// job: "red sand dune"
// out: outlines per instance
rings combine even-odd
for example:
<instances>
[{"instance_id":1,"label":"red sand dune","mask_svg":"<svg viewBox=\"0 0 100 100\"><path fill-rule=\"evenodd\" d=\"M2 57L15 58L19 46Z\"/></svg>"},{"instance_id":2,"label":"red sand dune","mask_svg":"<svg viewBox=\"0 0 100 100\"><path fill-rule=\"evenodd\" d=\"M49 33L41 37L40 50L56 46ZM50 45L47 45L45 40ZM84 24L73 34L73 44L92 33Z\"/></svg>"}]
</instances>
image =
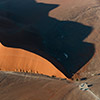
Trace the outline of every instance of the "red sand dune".
<instances>
[{"instance_id":1,"label":"red sand dune","mask_svg":"<svg viewBox=\"0 0 100 100\"><path fill-rule=\"evenodd\" d=\"M14 45L14 40L17 41L19 40L19 43L23 43L25 45L26 41L22 41L22 38L23 34L27 32L23 30L21 30L17 35L22 37L16 38L16 36L13 38L9 35L10 36L5 36L8 35L7 33L9 24L6 26L5 27L6 21L8 24L9 22L11 27L9 28L11 31L12 29L16 30L20 28L11 20L12 18L16 21L16 19L18 16L16 18L15 16L16 14L20 14L21 17L19 17L23 19L19 20L17 20L18 22L25 24L33 24L33 25L36 29L40 31L40 33L44 33L44 34L48 31L50 36L52 32L59 32L64 33L65 30L67 33L67 29L66 31L68 25L65 24L64 29L64 31L63 30L57 31L59 30L54 27L57 25L61 28L62 23L65 23L62 21L66 21L68 23L67 21L74 21L73 25L73 26L77 26L78 25L86 28L87 27L89 26L93 28L93 30L89 31L89 32L84 38L84 36L80 38L78 35L80 36L82 35L78 34L74 35L74 33L67 38L67 35L65 41L68 39L69 44L68 45L72 48L68 51L72 50L71 51L73 50L73 53L69 52L70 55L71 53L71 60L73 61L68 61L64 59L66 63L65 62L65 67L66 67L68 62L68 66L69 65L67 69L69 69L71 64L71 66L72 68L77 69L74 74L76 73L76 71L83 75L82 73L87 67L86 74L88 70L90 73L98 71L96 70L100 68L98 67L100 58L99 43L100 38L99 35L99 26L100 16L99 9L100 3L96 0L90 1L92 0L76 0L78 1L73 0L69 1L70 0L63 0L62 2L59 0L51 0L45 1L47 0L25 1L24 3L19 0L14 2L12 2L9 0L7 0L7 2L1 2L3 8L4 6L5 8L4 11L6 11L5 9L10 8L10 7L15 9L12 10L12 15L8 13L7 12L7 16L5 13L1 13L1 16L4 17L4 19L1 18L1 23L2 29L4 29L2 33L1 31L1 35L0 39L2 44L9 47ZM1 67L5 67L8 68L7 66L9 65L10 67L14 68L13 70L17 70L18 70L17 67L19 68L19 66L22 68L22 66L24 65L25 67L25 69L28 64L31 65L27 67L33 66L37 63L32 64L30 59L29 62L26 60L25 65L24 62L24 61L18 59L23 59L21 58L15 58L12 56L11 59L13 60L10 60L8 56L5 55L4 57L0 58L1 60ZM1 45L2 48L6 48L5 50L1 51L0 52L6 51L3 53L6 54L10 54L9 51L13 55L13 54L16 55L16 52L20 52L15 49L16 48L8 48L4 47ZM32 6L26 6L28 1L28 5L29 4L33 2L36 7L36 12L34 8L33 10L35 14L31 15L32 12L30 10ZM26 13L24 13L23 9L19 10L22 6L22 3L24 6L22 7L30 8L28 9L24 9L28 11ZM32 45L29 41L26 45L30 48L35 45L32 43ZM39 69L44 68L40 63L38 67L39 67ZM42 45L37 42L36 43L37 47L40 45ZM70 71L71 69L69 70L69 74L71 73L72 75L73 71ZM77 49L74 54L74 48ZM22 18L28 14L30 15L28 15L29 16ZM51 64L50 62L50 66L53 66L54 69L55 67ZM12 3L14 4L12 7L10 3ZM6 10L9 12L10 12L11 9ZM84 49L84 50L81 48L81 44ZM82 54L80 49L82 49L83 50ZM72 55L75 54L75 53L77 54L73 57ZM17 12L16 13L16 8L19 11ZM31 42L33 42L33 40L31 37ZM7 53L8 49L12 49L14 50L9 50ZM17 6L17 3L19 3L19 6ZM4 59L8 59L6 61L6 63ZM7 38L12 38L10 39L7 40ZM10 20L7 21L7 19L8 18ZM40 57L39 59L40 59L44 59ZM8 6L6 6L6 3L7 3ZM81 32L78 29L79 33ZM27 56L25 59L28 59ZM86 59L84 62L83 59ZM22 62L23 65L21 65L20 65ZM15 64L16 64L16 69L15 68ZM25 55L26 56L24 52L23 55ZM34 59L33 55L32 58L33 59ZM45 65L47 66L47 62ZM40 72L38 71L40 74L41 72L40 70ZM45 8L49 7L48 8L48 9ZM30 12L28 12L29 9ZM5 17L5 16L8 17L6 18ZM69 29L71 27L70 25ZM51 30L55 29L54 30L54 31ZM86 33L85 31L84 35ZM43 63L41 60L41 63ZM10 66L10 62L11 64L11 66ZM39 66L41 66L42 66L41 68ZM29 69L29 68L27 69L28 71ZM57 74L59 72L58 70ZM57 76L60 77L60 75ZM51 5L46 5L49 4ZM51 23L54 22L53 24ZM82 25L79 24L81 23ZM66 43L65 46L66 48ZM27 52L29 51L24 51ZM36 54L31 54L34 55ZM48 73L47 71L46 74ZM63 75L62 73L62 75L61 78ZM75 39L74 37L75 35ZM86 45L86 49L85 47ZM77 60L76 58L77 56Z\"/></svg>"},{"instance_id":2,"label":"red sand dune","mask_svg":"<svg viewBox=\"0 0 100 100\"><path fill-rule=\"evenodd\" d=\"M0 70L5 71L11 71L22 72L37 73L46 75L53 76L53 75L57 77L66 78L66 76L61 72L53 65L50 62L43 58L35 54L21 49L17 49L13 48L5 47L1 44L0 45Z\"/></svg>"},{"instance_id":3,"label":"red sand dune","mask_svg":"<svg viewBox=\"0 0 100 100\"><path fill-rule=\"evenodd\" d=\"M81 0L64 0L61 2L58 1L60 0L47 0L49 1L43 0L36 0L39 2L50 3L54 2L54 4L59 4L59 7L55 8L55 9L50 11L49 16L55 18L59 20L64 21L68 20L77 22L81 23L85 25L89 25L89 26L93 27L93 29L91 33L92 34L90 34L82 41L86 42L91 43L94 45L94 50L95 48L94 53L92 58L91 56L91 59L78 71L77 72L73 77L74 78L84 77L91 76L91 74L96 73L100 73L100 66L99 68L100 62L100 34L99 36L100 32L100 1L98 0L83 0L85 1ZM91 49L88 50L91 52ZM87 55L84 56L88 57Z\"/></svg>"},{"instance_id":4,"label":"red sand dune","mask_svg":"<svg viewBox=\"0 0 100 100\"><path fill-rule=\"evenodd\" d=\"M4 72L0 72L0 100L95 100L97 95L97 97L100 97L100 87L99 89L100 83L100 39L100 4L99 0L39 0L33 1L35 0L30 0L23 2L19 2L22 0L8 0L4 2L2 1L2 7L8 7L14 8L15 11L13 11L10 17L9 14L5 15L5 13L1 13L4 17L7 16L9 17L8 20L5 18L4 19L0 21L0 29L1 27L0 33L2 33L0 39L2 44L0 44L0 69L6 71ZM81 26L82 30L77 34L77 30L71 34L67 34L69 37L65 39L65 42L68 38L69 39L70 50L74 52L73 53L69 52L69 56L70 60L65 60L66 64L65 64L68 68L69 74L71 73L72 75L71 68L71 67L76 69L78 68L77 72L75 71L73 78L83 78L83 80L76 82L78 81L69 82L66 80L48 78L40 75L23 74L19 73L5 72L8 71L19 71L30 72L48 75L50 76L54 75L58 77L66 78L66 76L62 73L53 65L47 60L37 55L32 52L26 51L28 50L18 49L23 45L21 44L19 48L10 48L14 46L14 40L19 41L18 46L20 42L28 45L24 45L24 46L34 49L34 44L35 46L39 47L40 44L36 41L36 46L32 41L34 41L35 37L32 40L33 36L31 39L31 44L30 42L26 43L22 38L23 34L26 33L31 36L31 32L30 34L29 31L25 31L25 26L21 31L17 31L17 35L11 39L12 35L8 35L8 27L10 25L9 31L13 29L15 30L20 28L12 21L11 22L12 16L16 13L18 14L21 10L20 14L23 20L27 24L28 24L32 23L34 27L42 33L48 32L51 35L53 28L55 33L56 32L60 32L63 34L65 29L65 31L72 26L68 27L69 23L66 27L65 23L64 30L57 31L59 30L56 26L57 26L61 28L64 22L62 21L74 21L73 27L80 26ZM28 9L25 9L27 13L23 14L23 10L21 9L20 8L25 8L29 7L29 8L33 7L28 5L33 2L36 7L34 11L34 13L37 8L38 13L37 12L31 16L30 16L32 12ZM89 91L82 91L79 89L79 85L84 82L88 83L89 87L89 89L93 92L92 94L88 92ZM83 32L85 28L92 28L92 30L88 32L90 33L84 32ZM29 14L26 19L24 19L27 14L28 12ZM16 7L17 9L19 8L19 12L16 12ZM53 4L55 5L48 5L44 3ZM9 4L9 2L15 4L15 5ZM81 67L79 69L80 63L82 63ZM5 26L5 22L9 22L6 24L7 26ZM12 9L7 9L8 12ZM83 63L85 58L86 59L85 63ZM20 22L22 21L18 20L16 21ZM22 36L19 39L18 36ZM36 51L40 50L36 48ZM41 9L38 10L39 6ZM45 8L42 9L41 6ZM28 39L24 37L24 39L26 39L27 40ZM70 66L67 66L67 62L68 64ZM93 95L94 92L96 96ZM36 1L38 2L36 5ZM51 23L54 22L53 24ZM8 46L10 47L5 47ZM75 52L73 51L76 50ZM84 52L81 51L83 50ZM27 34L26 35L27 38Z\"/></svg>"}]
</instances>

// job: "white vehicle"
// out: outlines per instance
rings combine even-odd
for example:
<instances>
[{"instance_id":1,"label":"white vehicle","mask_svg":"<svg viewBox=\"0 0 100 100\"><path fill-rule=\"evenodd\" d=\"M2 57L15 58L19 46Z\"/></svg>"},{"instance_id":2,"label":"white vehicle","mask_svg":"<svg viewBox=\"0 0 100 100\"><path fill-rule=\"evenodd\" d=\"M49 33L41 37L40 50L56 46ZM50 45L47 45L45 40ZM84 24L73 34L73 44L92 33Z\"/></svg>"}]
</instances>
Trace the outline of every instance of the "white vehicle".
<instances>
[{"instance_id":1,"label":"white vehicle","mask_svg":"<svg viewBox=\"0 0 100 100\"><path fill-rule=\"evenodd\" d=\"M79 85L79 89L85 91L89 89L88 85L86 84L88 83L83 83Z\"/></svg>"}]
</instances>

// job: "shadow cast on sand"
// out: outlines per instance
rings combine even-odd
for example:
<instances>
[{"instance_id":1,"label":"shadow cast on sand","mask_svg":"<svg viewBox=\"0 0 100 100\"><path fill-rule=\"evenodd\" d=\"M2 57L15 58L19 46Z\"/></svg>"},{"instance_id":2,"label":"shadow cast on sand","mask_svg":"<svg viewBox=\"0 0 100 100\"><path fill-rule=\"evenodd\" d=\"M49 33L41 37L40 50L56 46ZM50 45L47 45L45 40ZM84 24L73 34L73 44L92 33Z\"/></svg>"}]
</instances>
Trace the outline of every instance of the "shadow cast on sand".
<instances>
[{"instance_id":1,"label":"shadow cast on sand","mask_svg":"<svg viewBox=\"0 0 100 100\"><path fill-rule=\"evenodd\" d=\"M0 28L1 26L0 35L0 40L2 44L8 47L19 48L21 48L37 54L45 58L53 64L68 77L71 78L73 74L74 73L75 73L87 63L92 57L95 51L95 48L93 44L91 43L83 42L84 39L90 34L93 29L92 27L84 25L83 24L71 21L60 21L55 19L48 16L48 13L53 9L59 6L59 5L48 4L38 3L36 1L32 0L25 0L24 3L20 0L9 0L9 2L5 3L1 3L0 10ZM13 22L9 21L12 20Z\"/></svg>"}]
</instances>

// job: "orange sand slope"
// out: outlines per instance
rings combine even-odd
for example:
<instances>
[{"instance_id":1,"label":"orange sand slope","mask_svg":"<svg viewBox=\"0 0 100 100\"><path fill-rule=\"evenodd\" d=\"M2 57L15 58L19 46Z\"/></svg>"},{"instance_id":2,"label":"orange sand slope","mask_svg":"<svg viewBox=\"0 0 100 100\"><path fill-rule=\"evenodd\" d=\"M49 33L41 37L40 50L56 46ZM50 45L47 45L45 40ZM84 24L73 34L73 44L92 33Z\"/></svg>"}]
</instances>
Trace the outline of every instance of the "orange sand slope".
<instances>
[{"instance_id":1,"label":"orange sand slope","mask_svg":"<svg viewBox=\"0 0 100 100\"><path fill-rule=\"evenodd\" d=\"M10 1L2 4L2 8L0 14L2 16L0 19L1 25L0 40L2 44L9 47L13 47L24 48L24 49L38 54L45 58L53 64L66 75L66 76L71 78L74 73L75 73L81 68L90 60L94 53L94 46L90 41L89 43L82 41L91 33L92 29L93 28L84 24L79 23L76 21L68 20L68 18L72 11L72 15L73 17L74 12L72 8L71 8L67 5L73 6L73 0L69 2L64 0L61 5L57 5L61 3L61 1L57 0L53 3L52 0L49 1L50 4L46 4L46 2L42 0L41 3L37 3L36 0L25 0L24 2L19 0L14 0L16 1L8 0ZM34 28L39 31L39 32L34 31ZM38 51L42 51L46 54L44 54ZM77 2L81 1L83 0L77 0ZM69 8L70 12L68 9L63 9L65 8ZM75 5L77 8L78 4L77 6L75 2ZM57 18L59 17L63 18L61 19ZM10 10L8 12L7 8L8 9ZM52 2L54 5L50 3ZM58 2L57 4L56 6L56 2ZM64 7L64 8L60 8L60 7ZM63 14L61 13L59 12L63 12ZM89 49L91 49L91 53L90 51ZM67 19L63 19L64 18L65 18Z\"/></svg>"},{"instance_id":2,"label":"orange sand slope","mask_svg":"<svg viewBox=\"0 0 100 100\"><path fill-rule=\"evenodd\" d=\"M55 67L49 62L45 59L37 55L27 51L20 49L11 48L5 47L1 44L0 45L0 69L4 71L11 71L26 72L31 72L36 73L43 74L51 76L53 75L57 77L67 78L66 77L63 73L62 73Z\"/></svg>"},{"instance_id":3,"label":"orange sand slope","mask_svg":"<svg viewBox=\"0 0 100 100\"><path fill-rule=\"evenodd\" d=\"M65 55L64 58L65 60L60 59L64 62L65 68L67 65L67 73L70 74L77 73L75 72L79 70L80 76L84 77L93 73L97 73L100 69L99 64L100 66L100 33L100 6L100 2L97 2L97 0L70 0L62 0L62 2L59 0L25 0L29 2L27 3L26 1L26 3L22 1L20 3L20 0L14 0L17 2L8 2L12 0L8 0L7 4L3 5L5 3L2 3L2 8L3 6L6 13L5 9L8 9L9 7L14 8L16 7L18 10L18 15L20 16L20 20L18 20L18 22L26 25L28 22L28 25L32 24L32 26L38 30L42 34L50 32L48 38L50 35L52 40L53 32L54 33L68 33L67 26L72 27L71 30L76 26L76 31L71 33L66 36L63 48L66 50L69 49L69 51L65 53L69 54L69 60L66 60L66 59ZM5 26L5 20L4 22L0 21L2 22L4 26L1 25L3 30L1 33L0 39L3 44L14 47L21 47L26 49L26 51L28 47L30 51L34 49L31 47L35 48L33 44L33 43L39 46L38 42L35 42L33 38L32 37L30 43L29 41L30 39L31 38L27 39L28 34L29 36L29 31L25 36L27 37L25 38L19 38L23 36L25 31L17 32L15 31L16 35L8 35L8 29L9 24ZM0 58L1 60L1 67L7 66L9 65L10 67L19 66L21 67L25 65L25 69L28 65L34 66L30 64L32 63L30 62L34 62L28 59L29 61L26 65L24 60L28 58L26 57L23 61L23 65L21 65L22 60L17 57L13 59L16 53L17 52L13 53L10 53L14 56L6 58L8 57L7 56ZM7 14L1 13L0 15L4 15L1 17L5 17L12 19L12 17L10 16L15 16L16 14L16 9L13 9L15 11L11 11L12 15ZM83 30L87 27L87 25L91 27L93 29L90 31L84 32ZM20 28L18 27L12 23L12 24L9 25L14 27L11 27L11 29L16 30ZM31 12L31 9L30 4L32 4L32 2L37 9L36 9ZM26 18L26 12L24 16L24 13L26 9L29 11L29 14ZM17 42L18 40L18 45L21 44L21 46L14 46L15 39ZM62 43L63 42L53 41L52 44L57 42L58 46L60 42L62 44ZM72 21L75 23L73 23L69 26L68 21ZM17 3L20 4L21 10L17 4ZM49 4L55 4L53 5L44 5L48 3ZM22 7L25 3L25 9ZM49 45L49 49L51 49L51 45ZM68 46L66 45L70 46L68 48L64 48ZM35 67L37 62L35 60ZM8 8L5 8L6 5L10 5L6 7ZM51 73L50 69L47 70ZM82 22L82 25L78 24ZM56 44L53 47L57 47ZM86 73L82 72L86 70ZM13 19L14 20L17 18L15 17ZM39 63L40 66L44 67ZM21 72L22 70L23 69L19 69ZM32 36L30 32L30 36L31 37ZM60 47L58 48L62 48L62 45ZM60 55L62 53L59 53L59 57ZM46 69L47 67L47 62L46 64ZM18 70L18 69L12 69L14 70ZM41 16L42 17L37 17L37 16ZM6 64L5 60L6 61L8 62ZM26 6L26 5L26 4L30 6ZM11 9L9 9L9 13L10 11ZM83 27L83 29L79 30ZM14 60L10 60L10 58L12 59ZM17 61L16 59L18 59L18 63ZM56 68L53 66L52 64L53 68ZM12 5L13 3L13 6L9 6ZM19 55L21 56L20 52ZM44 65L44 62L40 62L43 63ZM83 26L82 27L78 27L81 26ZM46 43L45 40L44 43ZM8 50L4 51L7 52L7 51ZM26 56L26 55L27 54L23 55ZM12 63L11 64L11 65L8 64ZM4 20L7 18L3 19ZM57 27L54 26L56 25ZM62 27L63 24L63 29ZM14 62L9 62L12 61Z\"/></svg>"}]
</instances>

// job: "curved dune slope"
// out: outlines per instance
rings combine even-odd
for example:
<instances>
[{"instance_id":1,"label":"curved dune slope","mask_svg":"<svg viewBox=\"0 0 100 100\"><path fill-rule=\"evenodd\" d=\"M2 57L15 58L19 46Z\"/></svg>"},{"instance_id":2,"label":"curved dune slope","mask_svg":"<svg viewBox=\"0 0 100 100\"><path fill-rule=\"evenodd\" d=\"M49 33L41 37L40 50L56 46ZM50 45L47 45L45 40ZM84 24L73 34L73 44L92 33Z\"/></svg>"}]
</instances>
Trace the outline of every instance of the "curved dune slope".
<instances>
[{"instance_id":1,"label":"curved dune slope","mask_svg":"<svg viewBox=\"0 0 100 100\"><path fill-rule=\"evenodd\" d=\"M73 60L74 55L69 56L73 58L67 63L71 62L70 66L71 68L71 66L76 68L76 66L78 67L81 65L77 65L82 62L80 61L84 62L84 56L86 60L87 59L89 60L83 64L79 70L77 70L76 74L74 74L73 78L75 78L91 76L91 74L95 74L100 73L100 66L99 68L100 62L100 1L98 0L66 0L62 0L61 4L59 1L60 0L36 0L39 2L50 3L54 2L54 4L59 4L59 7L56 8L50 11L49 14L50 17L55 18L61 21L73 21L81 23L85 25L91 26L94 29L81 41L85 44L87 44L87 46L85 45L81 46L79 43L80 38L79 40L78 36L82 33L79 34L75 31L73 35L72 34L70 39L69 37L69 40L72 40L70 44L70 48L74 49L73 48L73 47L77 49L78 46L80 46L77 51L79 52L77 53L76 51L76 56ZM78 61L78 64L75 66L74 62L76 62ZM82 51L83 49L87 51L83 52ZM74 42L75 37L77 39ZM75 53L75 49L73 52ZM89 57L89 55L93 55ZM75 36L74 35L74 34L77 34ZM77 42L76 43L76 44L73 43ZM79 58L81 60L78 60ZM86 31L84 34L85 35Z\"/></svg>"},{"instance_id":2,"label":"curved dune slope","mask_svg":"<svg viewBox=\"0 0 100 100\"><path fill-rule=\"evenodd\" d=\"M40 4L38 0L25 0L24 2L19 0L14 0L16 1L9 0L9 1L2 4L1 9L0 16L1 14L0 21L1 25L0 36L0 40L3 45L10 47L25 49L25 50L30 51L37 54L41 56L49 61L65 75L69 78L70 78L89 61L92 57L95 51L94 44L82 41L86 38L86 37L90 35L93 29L90 25L87 25L82 23L75 20L69 20L67 19L71 17L71 14L73 18L74 12L73 10L74 8L70 8L72 7L75 1L74 0L68 1L61 1L63 2L57 0L54 2L50 1L46 2L42 0ZM75 3L75 9L78 5L78 9L80 6L76 3ZM83 4L81 7L82 9L79 11L83 11ZM77 8L75 11L75 15L77 15ZM77 0L77 2L81 2L81 0Z\"/></svg>"},{"instance_id":3,"label":"curved dune slope","mask_svg":"<svg viewBox=\"0 0 100 100\"><path fill-rule=\"evenodd\" d=\"M0 70L5 71L11 71L26 72L30 72L42 74L51 76L53 75L57 77L67 78L66 77L63 73L62 73L53 65L45 59L33 53L20 49L11 48L5 47L1 44L0 45Z\"/></svg>"},{"instance_id":4,"label":"curved dune slope","mask_svg":"<svg viewBox=\"0 0 100 100\"><path fill-rule=\"evenodd\" d=\"M20 0L4 0L8 2L1 2L0 9L0 29L1 27L0 34L0 42L4 45L10 47L25 49L25 50L30 51L39 55L51 62L54 66L60 70L66 76L70 78L75 74L76 75L75 77L80 74L80 76L85 77L86 75L90 75L93 73L98 73L100 69L99 64L100 66L100 34L99 36L100 30L100 2L97 0L69 0L47 0L25 0L24 3ZM13 61L13 62L10 63L15 63L17 58L13 59L12 57ZM6 64L2 59L2 67L5 63ZM37 29L39 32L33 30ZM21 66L17 64L16 62L16 65ZM6 56L4 59L7 58ZM83 72L85 71L86 73Z\"/></svg>"}]
</instances>

